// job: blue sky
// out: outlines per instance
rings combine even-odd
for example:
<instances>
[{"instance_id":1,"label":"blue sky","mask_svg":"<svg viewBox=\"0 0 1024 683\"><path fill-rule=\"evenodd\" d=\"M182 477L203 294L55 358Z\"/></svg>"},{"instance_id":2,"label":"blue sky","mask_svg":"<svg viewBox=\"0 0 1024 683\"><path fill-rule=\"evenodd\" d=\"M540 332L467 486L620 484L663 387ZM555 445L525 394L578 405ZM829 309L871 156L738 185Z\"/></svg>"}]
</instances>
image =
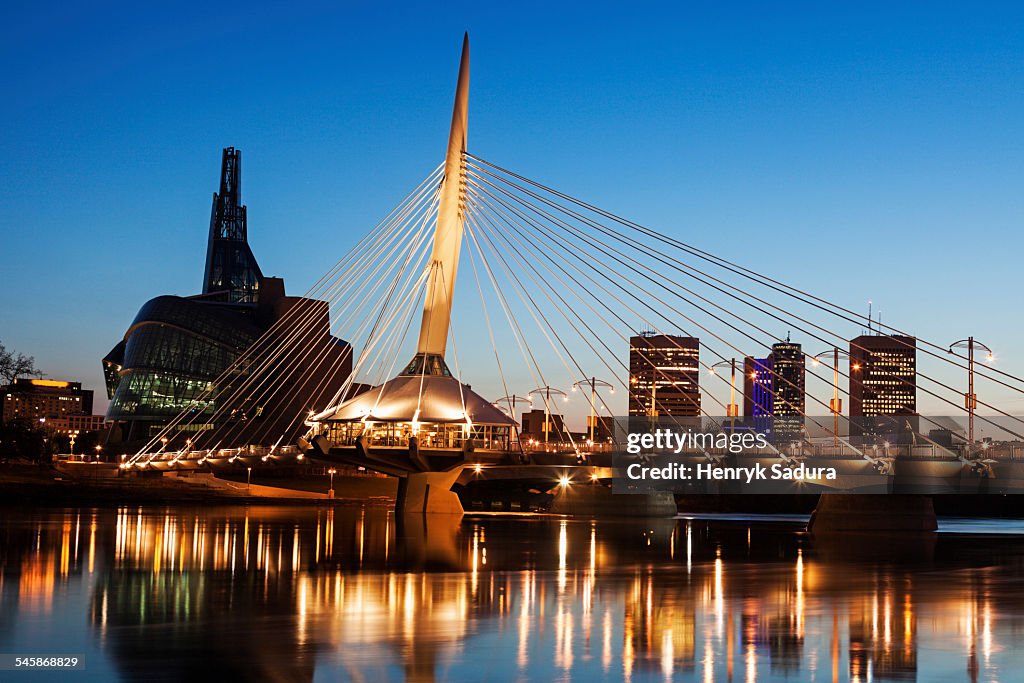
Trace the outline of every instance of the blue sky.
<instances>
[{"instance_id":1,"label":"blue sky","mask_svg":"<svg viewBox=\"0 0 1024 683\"><path fill-rule=\"evenodd\" d=\"M802 2L771 8L761 3L502 3L254 3L226 4L74 3L7 7L0 33L0 272L4 272L0 340L35 357L46 374L102 387L99 360L119 338L141 304L158 293L196 294L201 284L211 194L216 188L220 149L231 144L243 150L243 197L249 208L250 241L265 273L285 277L291 293L302 292L442 158L459 46L463 30L471 33L473 56L470 151L544 182L859 310L870 297L888 321L940 342L974 334L997 349L1003 369L1024 373L1023 324L1017 312L1024 205L1024 8L1017 3L861 3L841 7Z\"/></svg>"}]
</instances>

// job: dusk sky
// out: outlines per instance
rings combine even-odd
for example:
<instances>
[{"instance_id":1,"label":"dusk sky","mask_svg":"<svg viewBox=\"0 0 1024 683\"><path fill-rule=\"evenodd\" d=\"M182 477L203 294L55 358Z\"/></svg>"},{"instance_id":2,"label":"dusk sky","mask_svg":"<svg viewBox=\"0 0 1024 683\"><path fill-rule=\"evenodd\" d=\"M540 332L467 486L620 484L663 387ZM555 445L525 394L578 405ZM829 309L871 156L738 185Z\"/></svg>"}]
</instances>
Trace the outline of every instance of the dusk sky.
<instances>
[{"instance_id":1,"label":"dusk sky","mask_svg":"<svg viewBox=\"0 0 1024 683\"><path fill-rule=\"evenodd\" d=\"M887 322L943 344L972 334L996 349L1001 369L1024 375L1024 324L1019 309L1024 209L1024 8L1020 3L859 3L826 9L821 3L664 3L514 3L239 3L168 4L93 2L7 5L0 32L0 191L1 341L29 355L49 377L82 381L103 395L100 360L122 335L142 303L159 294L193 295L201 289L212 192L216 190L222 147L243 150L243 200L248 206L250 243L266 275L284 276L290 293L301 294L443 158L462 31L471 33L470 152L859 311L872 298ZM1024 413L1024 401L999 394L1006 409Z\"/></svg>"}]
</instances>

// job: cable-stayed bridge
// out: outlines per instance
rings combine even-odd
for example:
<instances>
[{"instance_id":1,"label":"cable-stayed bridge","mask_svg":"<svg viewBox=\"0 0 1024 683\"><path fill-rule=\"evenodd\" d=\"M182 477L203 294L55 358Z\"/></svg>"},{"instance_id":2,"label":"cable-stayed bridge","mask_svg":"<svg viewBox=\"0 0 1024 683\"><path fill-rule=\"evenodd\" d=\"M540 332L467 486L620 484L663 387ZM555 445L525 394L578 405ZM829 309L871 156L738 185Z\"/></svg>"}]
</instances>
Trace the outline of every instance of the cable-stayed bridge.
<instances>
[{"instance_id":1,"label":"cable-stayed bridge","mask_svg":"<svg viewBox=\"0 0 1024 683\"><path fill-rule=\"evenodd\" d=\"M321 389L345 359L322 357L303 341L319 320L307 307L294 309L249 348L195 403L121 465L125 470L266 467L311 460L360 466L402 478L402 497L416 509L454 504L448 489L461 478L537 476L538 468L561 467L559 480L606 480L611 474L611 454L622 450L614 415L732 433L769 424L772 438L746 456L792 467L809 458L829 458L849 474L843 486L869 489L901 470L937 482L991 479L1024 482L1024 467L1018 476L1015 451L1000 459L976 438L976 428L1003 441L1024 440L1024 421L974 389L976 383L1015 395L1024 392L1024 379L974 359L976 350L989 348L971 338L949 345L881 321L672 236L624 218L472 153L468 150L469 40L464 43L446 157L304 295L329 304L333 331L351 342L353 371L332 396ZM259 420L263 404L282 396L309 400L287 425ZM572 431L558 408L572 394L585 404L587 430ZM731 453L713 446L688 449L681 455L697 462L724 463ZM919 394L968 426L963 434L947 419L928 417L916 409ZM543 428L526 435L514 416L520 402L536 410ZM800 371L767 361L781 344L793 352ZM969 377L967 391L945 380L949 366ZM740 400L756 414L740 418ZM813 350L789 343L793 336Z\"/></svg>"}]
</instances>

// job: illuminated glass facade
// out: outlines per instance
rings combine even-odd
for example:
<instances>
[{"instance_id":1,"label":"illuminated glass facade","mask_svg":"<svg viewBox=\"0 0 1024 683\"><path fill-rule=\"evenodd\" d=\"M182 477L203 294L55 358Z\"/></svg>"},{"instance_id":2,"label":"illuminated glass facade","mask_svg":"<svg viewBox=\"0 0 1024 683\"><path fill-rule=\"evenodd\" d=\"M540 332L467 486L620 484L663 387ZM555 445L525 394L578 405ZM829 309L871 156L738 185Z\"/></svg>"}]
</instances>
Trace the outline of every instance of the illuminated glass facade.
<instances>
[{"instance_id":1,"label":"illuminated glass facade","mask_svg":"<svg viewBox=\"0 0 1024 683\"><path fill-rule=\"evenodd\" d=\"M213 383L260 334L261 330L252 320L250 311L229 305L171 296L162 296L147 302L140 310L121 343L103 360L111 401L107 415L111 421L144 420L160 426L190 406L199 412L212 412L213 404L212 394L201 400L201 395L214 389Z\"/></svg>"},{"instance_id":2,"label":"illuminated glass facade","mask_svg":"<svg viewBox=\"0 0 1024 683\"><path fill-rule=\"evenodd\" d=\"M754 419L755 428L764 433L770 433L779 439L788 439L800 434L805 407L805 363L801 345L787 341L773 344L772 351L766 358L758 359L747 357L744 363L744 415Z\"/></svg>"},{"instance_id":3,"label":"illuminated glass facade","mask_svg":"<svg viewBox=\"0 0 1024 683\"><path fill-rule=\"evenodd\" d=\"M771 355L774 386L773 391L773 416L801 418L805 413L805 398L806 368L804 355L800 344L788 341L773 344Z\"/></svg>"},{"instance_id":4,"label":"illuminated glass facade","mask_svg":"<svg viewBox=\"0 0 1024 683\"><path fill-rule=\"evenodd\" d=\"M916 339L908 336L862 335L850 341L850 417L874 417L894 415L916 415Z\"/></svg>"},{"instance_id":5,"label":"illuminated glass facade","mask_svg":"<svg viewBox=\"0 0 1024 683\"><path fill-rule=\"evenodd\" d=\"M644 334L630 338L630 391L629 412L630 416L662 416L695 417L701 415L699 383L699 338L659 334Z\"/></svg>"},{"instance_id":6,"label":"illuminated glass facade","mask_svg":"<svg viewBox=\"0 0 1024 683\"><path fill-rule=\"evenodd\" d=\"M774 390L773 359L770 355L766 358L760 359L747 356L744 360L744 414L749 417L756 418L769 418L773 416L775 407L774 398Z\"/></svg>"}]
</instances>

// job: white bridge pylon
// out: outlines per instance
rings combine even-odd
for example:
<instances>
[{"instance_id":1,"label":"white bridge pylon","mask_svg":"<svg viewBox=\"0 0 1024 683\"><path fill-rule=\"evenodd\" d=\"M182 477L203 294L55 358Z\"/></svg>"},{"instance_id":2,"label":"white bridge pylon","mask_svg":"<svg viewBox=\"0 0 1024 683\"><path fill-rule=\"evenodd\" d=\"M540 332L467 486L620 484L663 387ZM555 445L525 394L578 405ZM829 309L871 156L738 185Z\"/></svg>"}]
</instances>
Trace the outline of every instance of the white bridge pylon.
<instances>
[{"instance_id":1,"label":"white bridge pylon","mask_svg":"<svg viewBox=\"0 0 1024 683\"><path fill-rule=\"evenodd\" d=\"M465 216L466 154L467 136L470 57L468 32L464 37L451 124L441 186L431 257L431 265L417 348L418 353L444 357L450 324L453 296L463 236Z\"/></svg>"}]
</instances>

